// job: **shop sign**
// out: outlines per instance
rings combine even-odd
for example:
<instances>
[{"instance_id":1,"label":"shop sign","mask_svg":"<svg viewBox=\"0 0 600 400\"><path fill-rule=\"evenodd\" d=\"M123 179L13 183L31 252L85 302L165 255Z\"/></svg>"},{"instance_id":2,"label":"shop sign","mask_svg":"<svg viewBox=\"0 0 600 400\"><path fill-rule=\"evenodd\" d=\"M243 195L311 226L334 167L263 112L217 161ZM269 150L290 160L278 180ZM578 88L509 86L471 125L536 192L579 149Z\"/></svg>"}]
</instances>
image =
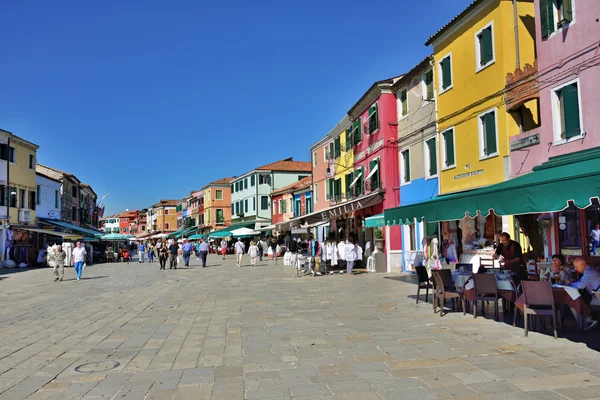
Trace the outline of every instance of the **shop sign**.
<instances>
[{"instance_id":1,"label":"shop sign","mask_svg":"<svg viewBox=\"0 0 600 400\"><path fill-rule=\"evenodd\" d=\"M368 195L360 199L348 202L326 210L300 217L300 220L304 223L310 225L317 223L328 221L332 219L334 220L345 215L350 215L356 211L370 207L383 201L383 197L381 193Z\"/></svg>"},{"instance_id":2,"label":"shop sign","mask_svg":"<svg viewBox=\"0 0 600 400\"><path fill-rule=\"evenodd\" d=\"M513 151L522 149L536 145L540 144L540 135L541 134L537 133L511 142L510 146L510 150Z\"/></svg>"},{"instance_id":3,"label":"shop sign","mask_svg":"<svg viewBox=\"0 0 600 400\"><path fill-rule=\"evenodd\" d=\"M482 169L479 170L473 171L467 173L456 175L454 176L454 180L462 179L468 177L484 174L484 170Z\"/></svg>"}]
</instances>

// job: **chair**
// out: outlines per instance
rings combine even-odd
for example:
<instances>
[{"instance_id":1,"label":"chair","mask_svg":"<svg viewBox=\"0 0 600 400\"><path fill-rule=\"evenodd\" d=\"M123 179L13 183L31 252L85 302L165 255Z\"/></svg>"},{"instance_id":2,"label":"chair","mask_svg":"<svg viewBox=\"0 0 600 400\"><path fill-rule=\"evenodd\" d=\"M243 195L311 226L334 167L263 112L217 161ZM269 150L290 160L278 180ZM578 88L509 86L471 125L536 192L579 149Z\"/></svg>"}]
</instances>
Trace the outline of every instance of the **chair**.
<instances>
[{"instance_id":1,"label":"chair","mask_svg":"<svg viewBox=\"0 0 600 400\"><path fill-rule=\"evenodd\" d=\"M527 264L528 281L529 280L538 281L539 279L539 270L537 265L535 261L534 260L530 260Z\"/></svg>"},{"instance_id":2,"label":"chair","mask_svg":"<svg viewBox=\"0 0 600 400\"><path fill-rule=\"evenodd\" d=\"M477 273L482 274L480 273L485 273L488 269L492 269L496 268L494 263L494 259L490 257L491 258L484 257L480 257L480 265L478 270Z\"/></svg>"},{"instance_id":3,"label":"chair","mask_svg":"<svg viewBox=\"0 0 600 400\"><path fill-rule=\"evenodd\" d=\"M475 274L473 277L474 286L473 301L473 314L474 318L477 318L477 301L493 301L495 305L495 320L499 320L498 297L498 292L496 284L496 277L492 274ZM482 303L482 315L484 312L484 303Z\"/></svg>"},{"instance_id":4,"label":"chair","mask_svg":"<svg viewBox=\"0 0 600 400\"><path fill-rule=\"evenodd\" d=\"M434 313L436 312L437 306L439 303L440 311L440 317L442 317L446 298L447 299L461 299L463 314L465 314L465 303L462 294L456 291L457 290L447 289L444 282L443 277L446 274L440 272L446 270L434 270L433 275L434 281L436 288L434 292L433 307ZM451 274L450 276L450 283L451 281Z\"/></svg>"},{"instance_id":5,"label":"chair","mask_svg":"<svg viewBox=\"0 0 600 400\"><path fill-rule=\"evenodd\" d=\"M473 271L473 264L471 263L457 263L455 267L456 270L458 270L461 268L462 268L466 271L464 272L468 272L472 273Z\"/></svg>"},{"instance_id":6,"label":"chair","mask_svg":"<svg viewBox=\"0 0 600 400\"><path fill-rule=\"evenodd\" d=\"M523 292L523 305L517 304L519 309L523 312L524 318L524 336L527 337L529 330L528 322L529 316L551 316L552 318L555 340L557 337L557 333L556 312L551 283L547 281L523 281L521 285ZM516 326L516 322L518 311L515 311L513 326Z\"/></svg>"},{"instance_id":7,"label":"chair","mask_svg":"<svg viewBox=\"0 0 600 400\"><path fill-rule=\"evenodd\" d=\"M419 300L420 290L425 289L426 291L425 300L427 303L429 289L433 289L433 285L431 284L429 276L426 267L422 266L416 266L415 268L417 273L418 279L418 283L417 296L416 303L418 304Z\"/></svg>"},{"instance_id":8,"label":"chair","mask_svg":"<svg viewBox=\"0 0 600 400\"><path fill-rule=\"evenodd\" d=\"M442 269L438 270L435 270L440 276L442 280L444 287L446 290L450 290L454 289L454 286L452 278L452 271L449 269ZM436 284L434 280L434 285Z\"/></svg>"}]
</instances>

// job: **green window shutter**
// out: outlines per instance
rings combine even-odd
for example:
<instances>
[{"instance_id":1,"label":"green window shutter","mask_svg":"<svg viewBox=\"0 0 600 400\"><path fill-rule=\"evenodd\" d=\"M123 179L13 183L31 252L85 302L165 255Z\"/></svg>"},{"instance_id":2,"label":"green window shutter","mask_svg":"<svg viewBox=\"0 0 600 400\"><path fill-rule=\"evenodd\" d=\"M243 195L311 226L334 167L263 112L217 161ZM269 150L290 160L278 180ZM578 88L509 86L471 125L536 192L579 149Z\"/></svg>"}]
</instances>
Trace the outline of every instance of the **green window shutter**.
<instances>
[{"instance_id":1,"label":"green window shutter","mask_svg":"<svg viewBox=\"0 0 600 400\"><path fill-rule=\"evenodd\" d=\"M436 140L434 139L430 139L430 140L425 143L427 143L429 159L429 176L433 176L437 174L437 159L436 144Z\"/></svg>"},{"instance_id":2,"label":"green window shutter","mask_svg":"<svg viewBox=\"0 0 600 400\"><path fill-rule=\"evenodd\" d=\"M331 142L329 146L329 150L328 159L333 159L334 157L334 142Z\"/></svg>"},{"instance_id":3,"label":"green window shutter","mask_svg":"<svg viewBox=\"0 0 600 400\"><path fill-rule=\"evenodd\" d=\"M347 152L348 151L351 150L352 146L352 129L350 126L346 131L346 144L345 148Z\"/></svg>"},{"instance_id":4,"label":"green window shutter","mask_svg":"<svg viewBox=\"0 0 600 400\"><path fill-rule=\"evenodd\" d=\"M407 93L406 89L401 92L401 96L402 114L403 116L408 114Z\"/></svg>"},{"instance_id":5,"label":"green window shutter","mask_svg":"<svg viewBox=\"0 0 600 400\"><path fill-rule=\"evenodd\" d=\"M362 122L361 124L361 119L360 117L354 122L353 127L353 134L354 144L359 144L362 140L362 135L361 128Z\"/></svg>"},{"instance_id":6,"label":"green window shutter","mask_svg":"<svg viewBox=\"0 0 600 400\"><path fill-rule=\"evenodd\" d=\"M425 76L426 94L427 99L433 99L434 95L433 86L433 72L432 70L427 72Z\"/></svg>"},{"instance_id":7,"label":"green window shutter","mask_svg":"<svg viewBox=\"0 0 600 400\"><path fill-rule=\"evenodd\" d=\"M442 74L442 89L446 89L451 86L452 82L451 81L451 64L450 57L446 57L446 58L442 60L441 64Z\"/></svg>"},{"instance_id":8,"label":"green window shutter","mask_svg":"<svg viewBox=\"0 0 600 400\"><path fill-rule=\"evenodd\" d=\"M446 168L455 164L454 145L454 130L449 130L444 133L445 149L445 153L446 155L445 160Z\"/></svg>"},{"instance_id":9,"label":"green window shutter","mask_svg":"<svg viewBox=\"0 0 600 400\"><path fill-rule=\"evenodd\" d=\"M369 133L373 133L375 131L379 128L378 109L378 104L376 103L375 102L374 106L369 109Z\"/></svg>"},{"instance_id":10,"label":"green window shutter","mask_svg":"<svg viewBox=\"0 0 600 400\"><path fill-rule=\"evenodd\" d=\"M339 158L341 154L341 138L339 135L335 140L335 158Z\"/></svg>"},{"instance_id":11,"label":"green window shutter","mask_svg":"<svg viewBox=\"0 0 600 400\"><path fill-rule=\"evenodd\" d=\"M573 83L561 89L562 95L562 102L564 125L564 137L567 139L580 135L581 131L579 115L579 105L577 84Z\"/></svg>"},{"instance_id":12,"label":"green window shutter","mask_svg":"<svg viewBox=\"0 0 600 400\"><path fill-rule=\"evenodd\" d=\"M403 153L404 178L404 182L410 182L411 179L410 174L410 152L406 149Z\"/></svg>"},{"instance_id":13,"label":"green window shutter","mask_svg":"<svg viewBox=\"0 0 600 400\"><path fill-rule=\"evenodd\" d=\"M351 172L346 175L345 180L346 193L347 197L350 197L350 192L351 194L352 189L350 186L354 178L354 176L352 172Z\"/></svg>"},{"instance_id":14,"label":"green window shutter","mask_svg":"<svg viewBox=\"0 0 600 400\"><path fill-rule=\"evenodd\" d=\"M573 18L573 15L572 0L562 0L562 21L560 22L572 22Z\"/></svg>"},{"instance_id":15,"label":"green window shutter","mask_svg":"<svg viewBox=\"0 0 600 400\"><path fill-rule=\"evenodd\" d=\"M550 34L554 32L554 15L553 6L554 0L540 0L540 14L541 28L542 38L547 38Z\"/></svg>"},{"instance_id":16,"label":"green window shutter","mask_svg":"<svg viewBox=\"0 0 600 400\"><path fill-rule=\"evenodd\" d=\"M484 154L487 155L493 154L497 152L496 138L495 115L494 111L486 114L482 117L484 122L485 145Z\"/></svg>"},{"instance_id":17,"label":"green window shutter","mask_svg":"<svg viewBox=\"0 0 600 400\"><path fill-rule=\"evenodd\" d=\"M488 27L481 31L479 39L480 41L480 62L481 66L485 65L490 62L493 58L492 32L492 27Z\"/></svg>"}]
</instances>

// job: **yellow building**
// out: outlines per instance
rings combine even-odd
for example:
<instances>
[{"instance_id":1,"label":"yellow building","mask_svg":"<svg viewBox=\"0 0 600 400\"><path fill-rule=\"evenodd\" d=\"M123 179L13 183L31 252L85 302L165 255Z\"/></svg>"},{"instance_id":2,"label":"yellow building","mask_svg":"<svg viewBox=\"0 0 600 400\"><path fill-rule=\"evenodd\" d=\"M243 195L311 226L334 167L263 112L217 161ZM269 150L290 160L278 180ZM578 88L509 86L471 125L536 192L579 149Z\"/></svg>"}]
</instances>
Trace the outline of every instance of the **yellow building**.
<instances>
[{"instance_id":1,"label":"yellow building","mask_svg":"<svg viewBox=\"0 0 600 400\"><path fill-rule=\"evenodd\" d=\"M433 44L436 97L438 116L438 137L440 160L440 193L444 194L476 188L504 181L510 178L509 147L509 137L519 133L519 122L516 117L508 113L504 104L503 90L507 73L514 71L520 58L520 65L527 63L533 64L535 58L534 29L534 1L517 0L515 16L512 0L477 0L429 39L425 45ZM515 32L515 22L518 28L518 40Z\"/></svg>"},{"instance_id":2,"label":"yellow building","mask_svg":"<svg viewBox=\"0 0 600 400\"><path fill-rule=\"evenodd\" d=\"M148 209L148 218L152 231L159 231L165 233L177 231L177 206L178 200L162 200Z\"/></svg>"},{"instance_id":3,"label":"yellow building","mask_svg":"<svg viewBox=\"0 0 600 400\"><path fill-rule=\"evenodd\" d=\"M354 192L350 186L354 179L354 156L353 135L353 126L347 116L330 132L331 141L328 146L327 159L329 172L325 175L329 177L326 187L326 197L332 202L338 203L343 202L352 197ZM359 129L358 124L354 128Z\"/></svg>"}]
</instances>

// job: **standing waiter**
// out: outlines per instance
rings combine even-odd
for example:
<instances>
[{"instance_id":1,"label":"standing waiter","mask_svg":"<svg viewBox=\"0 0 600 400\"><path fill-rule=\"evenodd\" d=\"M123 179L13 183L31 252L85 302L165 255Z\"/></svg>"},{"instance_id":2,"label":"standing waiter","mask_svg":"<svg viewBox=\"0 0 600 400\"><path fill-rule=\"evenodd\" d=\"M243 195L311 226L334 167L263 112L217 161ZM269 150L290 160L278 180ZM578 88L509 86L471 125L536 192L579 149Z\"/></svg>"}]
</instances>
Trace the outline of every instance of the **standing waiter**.
<instances>
[{"instance_id":1,"label":"standing waiter","mask_svg":"<svg viewBox=\"0 0 600 400\"><path fill-rule=\"evenodd\" d=\"M519 243L511 239L510 235L506 232L502 232L500 235L500 243L497 247L496 251L494 255L494 259L498 259L501 255L503 257L504 267L503 269L507 269L516 274L514 278L515 284L518 285L521 280L527 280L527 272L522 252L522 249Z\"/></svg>"}]
</instances>

